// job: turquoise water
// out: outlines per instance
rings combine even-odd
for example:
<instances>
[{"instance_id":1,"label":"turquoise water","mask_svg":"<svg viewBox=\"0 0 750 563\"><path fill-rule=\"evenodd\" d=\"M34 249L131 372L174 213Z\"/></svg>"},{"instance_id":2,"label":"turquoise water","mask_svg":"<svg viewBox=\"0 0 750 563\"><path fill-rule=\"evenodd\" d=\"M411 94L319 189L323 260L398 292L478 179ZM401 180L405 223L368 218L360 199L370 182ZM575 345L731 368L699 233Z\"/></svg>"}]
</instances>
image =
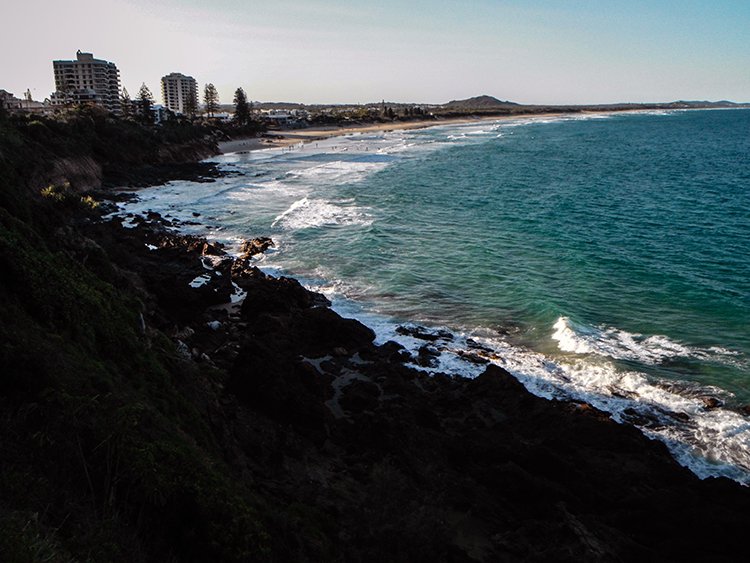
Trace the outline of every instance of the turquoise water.
<instances>
[{"instance_id":1,"label":"turquoise water","mask_svg":"<svg viewBox=\"0 0 750 563\"><path fill-rule=\"evenodd\" d=\"M658 364L680 376L686 372L738 393L740 400L750 400L746 360L750 345L750 111L685 113L667 116L630 116L600 120L526 125L501 136L424 155L390 167L363 182L340 189L341 197L355 198L357 205L377 210L377 220L354 239L338 245L338 235L312 230L302 236L299 252L312 259L300 261L307 266L319 259L320 244L331 244L328 266L344 277L356 277L400 298L387 307L408 317L426 316L440 323L457 322L463 325L502 326L510 320L530 333L527 338L547 340L547 333L561 315L587 327L614 327L632 334L664 335L676 343L695 350L718 348L741 355L726 363L726 354L712 354L716 361L692 362L693 355L673 354ZM632 352L627 359L638 360L638 349Z\"/></svg>"},{"instance_id":2,"label":"turquoise water","mask_svg":"<svg viewBox=\"0 0 750 563\"><path fill-rule=\"evenodd\" d=\"M725 474L746 482L750 464L750 425L735 409L750 402L750 110L626 114L513 120L333 139L294 148L224 156L220 160L233 175L213 184L178 183L141 192L141 202L130 209L152 209L184 219L197 210L206 224L189 227L230 243L246 236L271 235L278 243L277 251L263 259L262 266L303 277L311 285L331 295L337 308L375 325L381 340L398 336L392 328L404 322L451 329L456 338L435 345L442 354L437 370L474 374L482 369L462 361L459 353L472 350L508 368L538 395L582 398L610 411L617 420L639 424L647 434L666 441L679 460L702 475ZM724 408L706 409L706 397L721 400ZM402 337L401 342L413 349L425 343Z\"/></svg>"}]
</instances>

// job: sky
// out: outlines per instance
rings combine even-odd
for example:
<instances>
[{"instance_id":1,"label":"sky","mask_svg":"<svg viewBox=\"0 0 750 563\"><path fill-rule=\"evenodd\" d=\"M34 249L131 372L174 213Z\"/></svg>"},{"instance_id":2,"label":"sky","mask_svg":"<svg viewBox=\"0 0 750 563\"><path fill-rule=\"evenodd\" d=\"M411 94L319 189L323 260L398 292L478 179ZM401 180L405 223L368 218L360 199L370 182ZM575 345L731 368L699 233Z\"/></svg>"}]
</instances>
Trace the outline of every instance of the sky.
<instances>
[{"instance_id":1,"label":"sky","mask_svg":"<svg viewBox=\"0 0 750 563\"><path fill-rule=\"evenodd\" d=\"M33 3L9 2L0 19L0 87L20 97L29 88L35 100L46 98L54 89L52 59L74 59L78 49L117 64L123 85L134 98L143 82L160 102L160 77L175 71L195 77L201 88L210 81L217 87L222 103L231 103L234 90L242 86L251 100L313 103L365 103L379 101L438 103L485 94L523 104L572 104L690 100L717 100L750 101L750 0L409 0L278 0L268 1L246 0L41 0Z\"/></svg>"}]
</instances>

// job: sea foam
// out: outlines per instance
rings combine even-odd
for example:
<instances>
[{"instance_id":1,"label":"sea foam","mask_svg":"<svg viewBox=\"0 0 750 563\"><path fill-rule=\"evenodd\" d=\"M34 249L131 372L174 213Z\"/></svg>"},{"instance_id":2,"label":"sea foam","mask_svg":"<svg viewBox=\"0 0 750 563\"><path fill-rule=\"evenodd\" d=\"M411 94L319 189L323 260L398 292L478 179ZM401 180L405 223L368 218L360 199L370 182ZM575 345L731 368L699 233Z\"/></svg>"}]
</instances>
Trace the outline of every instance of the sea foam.
<instances>
[{"instance_id":1,"label":"sea foam","mask_svg":"<svg viewBox=\"0 0 750 563\"><path fill-rule=\"evenodd\" d=\"M328 201L305 197L294 202L289 208L274 219L272 227L280 226L288 230L297 230L328 225L346 226L351 225L369 225L372 221L371 216L364 210L358 207L346 204L338 205Z\"/></svg>"},{"instance_id":2,"label":"sea foam","mask_svg":"<svg viewBox=\"0 0 750 563\"><path fill-rule=\"evenodd\" d=\"M719 347L700 348L687 346L662 335L645 336L637 333L632 333L613 327L593 327L573 322L567 317L559 317L553 326L552 339L557 341L561 351L579 354L596 354L619 360L631 360L650 365L656 365L669 359L681 357L725 363L736 364L734 360L738 353Z\"/></svg>"}]
</instances>

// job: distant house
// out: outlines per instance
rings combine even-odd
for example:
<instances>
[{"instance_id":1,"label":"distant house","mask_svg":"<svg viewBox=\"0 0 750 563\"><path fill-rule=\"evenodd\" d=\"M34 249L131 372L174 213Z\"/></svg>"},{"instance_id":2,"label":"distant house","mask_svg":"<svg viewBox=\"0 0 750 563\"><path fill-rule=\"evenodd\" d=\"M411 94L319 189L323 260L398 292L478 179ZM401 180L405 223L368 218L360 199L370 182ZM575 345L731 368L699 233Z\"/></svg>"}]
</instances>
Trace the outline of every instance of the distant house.
<instances>
[{"instance_id":1,"label":"distant house","mask_svg":"<svg viewBox=\"0 0 750 563\"><path fill-rule=\"evenodd\" d=\"M33 100L22 100L22 106L21 111L26 112L38 114L50 114L54 112L55 108L51 106L48 100L41 102Z\"/></svg>"},{"instance_id":2,"label":"distant house","mask_svg":"<svg viewBox=\"0 0 750 563\"><path fill-rule=\"evenodd\" d=\"M22 107L23 101L17 98L11 93L4 90L0 90L0 103L5 109L9 111L20 110Z\"/></svg>"},{"instance_id":3,"label":"distant house","mask_svg":"<svg viewBox=\"0 0 750 563\"><path fill-rule=\"evenodd\" d=\"M167 121L170 117L171 110L164 106L159 104L154 104L151 108L154 120L154 124L160 124L165 121Z\"/></svg>"},{"instance_id":4,"label":"distant house","mask_svg":"<svg viewBox=\"0 0 750 563\"><path fill-rule=\"evenodd\" d=\"M165 106L170 110L179 114L186 114L192 100L193 110L197 110L198 98L198 86L196 81L193 77L184 75L180 73L171 73L161 78L162 90L162 95Z\"/></svg>"},{"instance_id":5,"label":"distant house","mask_svg":"<svg viewBox=\"0 0 750 563\"><path fill-rule=\"evenodd\" d=\"M284 110L272 109L261 111L260 119L264 121L271 126L299 127L304 126L305 122L311 117L308 111L300 109Z\"/></svg>"},{"instance_id":6,"label":"distant house","mask_svg":"<svg viewBox=\"0 0 750 563\"><path fill-rule=\"evenodd\" d=\"M310 115L308 111L307 110L299 109L294 109L290 111L290 115L296 119L302 121L309 119Z\"/></svg>"},{"instance_id":7,"label":"distant house","mask_svg":"<svg viewBox=\"0 0 750 563\"><path fill-rule=\"evenodd\" d=\"M53 113L54 109L48 100L41 102L33 100L27 98L23 99L16 98L13 94L4 90L0 90L0 103L8 112L23 112L41 114L48 114Z\"/></svg>"},{"instance_id":8,"label":"distant house","mask_svg":"<svg viewBox=\"0 0 750 563\"><path fill-rule=\"evenodd\" d=\"M293 120L293 116L289 112L277 110L267 110L262 112L261 116L264 121L278 125L285 125Z\"/></svg>"},{"instance_id":9,"label":"distant house","mask_svg":"<svg viewBox=\"0 0 750 563\"><path fill-rule=\"evenodd\" d=\"M81 104L89 103L101 106L108 110L116 113L120 113L120 86L119 71L114 63L94 58L92 53L84 53L79 50L76 54L76 60L54 60L53 64L56 92L49 98L54 105Z\"/></svg>"},{"instance_id":10,"label":"distant house","mask_svg":"<svg viewBox=\"0 0 750 563\"><path fill-rule=\"evenodd\" d=\"M223 122L227 122L232 120L233 116L234 115L227 112L220 112L218 113L214 113L211 119L218 120Z\"/></svg>"}]
</instances>

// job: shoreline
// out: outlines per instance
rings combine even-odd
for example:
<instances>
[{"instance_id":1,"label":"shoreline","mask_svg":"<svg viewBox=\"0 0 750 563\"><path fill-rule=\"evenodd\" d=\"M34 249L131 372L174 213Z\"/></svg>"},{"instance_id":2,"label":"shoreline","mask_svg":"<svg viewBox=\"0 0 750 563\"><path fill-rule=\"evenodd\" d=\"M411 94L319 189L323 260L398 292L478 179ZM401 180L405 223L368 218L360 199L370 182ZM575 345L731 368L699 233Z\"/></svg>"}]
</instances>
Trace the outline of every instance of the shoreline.
<instances>
[{"instance_id":1,"label":"shoreline","mask_svg":"<svg viewBox=\"0 0 750 563\"><path fill-rule=\"evenodd\" d=\"M565 111L553 111L547 112L448 118L440 119L344 126L319 126L300 129L280 130L267 133L260 137L244 137L218 143L218 154L240 153L267 149L282 148L298 144L361 133L387 132L423 129L448 125L458 125L487 122L509 121L574 115L621 114L646 113L656 111L705 111L725 109L746 109L744 108L665 108L643 109L604 109L599 110Z\"/></svg>"},{"instance_id":2,"label":"shoreline","mask_svg":"<svg viewBox=\"0 0 750 563\"><path fill-rule=\"evenodd\" d=\"M349 134L362 132L362 129L370 131L383 131L382 127L376 125L363 128L333 128L306 130L302 136L308 138L327 133L328 137L345 136ZM641 414L635 416L632 411L626 408L633 405L627 405L619 410L628 415L622 418L634 426L639 427L658 424L656 417L648 417ZM719 399L707 394L703 400L705 408L709 410L721 407ZM454 120L453 123L467 123L472 124L490 121L497 123L498 119L494 118L463 120ZM411 129L445 125L445 122L437 124L433 122L413 122ZM609 410L597 403L596 399L585 398L588 403L607 411L614 416L618 411ZM567 115L569 114L554 113L556 114L541 114L530 118L538 118L542 119L550 116ZM506 120L523 118L526 116L508 116ZM737 409L727 409L736 414L746 414ZM298 278L300 272L289 272L290 276ZM631 113L649 112L652 110L637 110ZM676 459L682 458L678 453L673 453ZM694 464L685 464L689 467L694 467ZM367 325L367 320L359 319ZM389 130L397 130L397 126ZM446 328L450 330L450 327L437 327ZM696 475L701 473L696 470ZM591 112L595 115L599 112ZM623 113L621 112L609 112L613 113Z\"/></svg>"},{"instance_id":3,"label":"shoreline","mask_svg":"<svg viewBox=\"0 0 750 563\"><path fill-rule=\"evenodd\" d=\"M503 121L531 118L541 118L564 115L570 112L554 112L548 113L513 115L484 116L461 118L450 118L438 120L424 120L378 124L343 126L327 126L293 130L289 130L267 133L261 137L249 137L218 142L219 154L239 153L266 149L281 148L301 143L305 143L362 133L388 132L406 130L413 130L450 125L459 125L477 123Z\"/></svg>"}]
</instances>

